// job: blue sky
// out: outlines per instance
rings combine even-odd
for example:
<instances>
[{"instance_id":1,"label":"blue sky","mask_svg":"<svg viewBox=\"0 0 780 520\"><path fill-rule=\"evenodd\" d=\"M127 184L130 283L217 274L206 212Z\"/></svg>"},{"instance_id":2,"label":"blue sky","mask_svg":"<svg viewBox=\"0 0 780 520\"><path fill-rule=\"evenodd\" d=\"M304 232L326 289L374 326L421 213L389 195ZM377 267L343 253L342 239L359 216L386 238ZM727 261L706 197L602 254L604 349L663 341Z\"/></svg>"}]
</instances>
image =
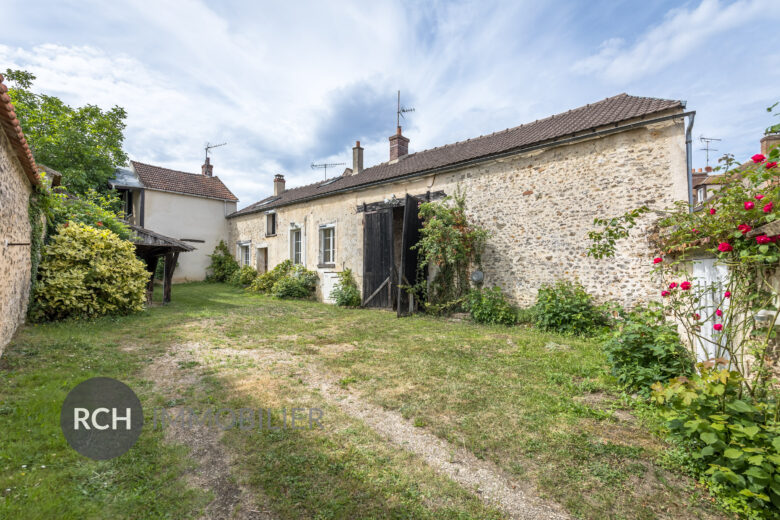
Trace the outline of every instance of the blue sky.
<instances>
[{"instance_id":1,"label":"blue sky","mask_svg":"<svg viewBox=\"0 0 780 520\"><path fill-rule=\"evenodd\" d=\"M358 138L366 149L366 166L388 160L388 136L394 133L396 90L401 88L403 104L417 108L402 124L413 152L517 125L621 93L686 100L697 113L693 136L720 137L715 156L728 151L741 160L756 152L763 129L774 122L764 109L780 99L780 51L773 40L780 14L771 0L665 2L611 1L336 2L148 1L105 2L5 0L1 9L0 68L23 68L37 74L36 88L73 104L123 105L129 113L125 147L132 159L198 173L206 141L230 143L212 152L213 169L240 198L242 207L269 194L274 173L285 173L290 187L322 179L322 172L309 169L310 162L351 162L351 147ZM696 140L694 166L704 167L704 155Z\"/></svg>"}]
</instances>

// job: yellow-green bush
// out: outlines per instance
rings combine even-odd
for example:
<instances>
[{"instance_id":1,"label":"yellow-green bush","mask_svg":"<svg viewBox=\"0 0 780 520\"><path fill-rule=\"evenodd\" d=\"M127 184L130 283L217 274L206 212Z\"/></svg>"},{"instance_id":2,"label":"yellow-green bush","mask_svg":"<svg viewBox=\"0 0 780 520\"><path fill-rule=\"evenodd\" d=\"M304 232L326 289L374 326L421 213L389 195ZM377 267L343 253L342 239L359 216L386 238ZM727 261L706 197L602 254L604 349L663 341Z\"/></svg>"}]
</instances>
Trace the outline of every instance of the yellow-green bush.
<instances>
[{"instance_id":1,"label":"yellow-green bush","mask_svg":"<svg viewBox=\"0 0 780 520\"><path fill-rule=\"evenodd\" d=\"M142 261L136 258L133 245L109 230L103 230L76 223L69 223L59 227L59 232L44 249L39 269L39 279L35 295L35 306L32 312L33 318L41 320L54 320L72 317L94 317L109 314L119 314L142 310L145 299L145 287L150 275Z\"/></svg>"}]
</instances>

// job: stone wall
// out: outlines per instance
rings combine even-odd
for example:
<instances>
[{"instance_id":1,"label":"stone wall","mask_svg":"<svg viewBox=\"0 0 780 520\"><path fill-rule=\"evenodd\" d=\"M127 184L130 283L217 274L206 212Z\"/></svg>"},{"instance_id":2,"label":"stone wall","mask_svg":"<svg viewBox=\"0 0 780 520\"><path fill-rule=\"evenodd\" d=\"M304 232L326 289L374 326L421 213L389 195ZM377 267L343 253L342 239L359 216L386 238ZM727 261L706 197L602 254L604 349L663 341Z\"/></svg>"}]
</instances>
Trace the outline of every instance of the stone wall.
<instances>
[{"instance_id":1,"label":"stone wall","mask_svg":"<svg viewBox=\"0 0 780 520\"><path fill-rule=\"evenodd\" d=\"M30 280L30 236L31 230L28 218L28 205L32 187L17 158L5 133L0 130L0 355L19 325L24 321L29 296ZM10 245L21 243L26 245Z\"/></svg>"},{"instance_id":2,"label":"stone wall","mask_svg":"<svg viewBox=\"0 0 780 520\"><path fill-rule=\"evenodd\" d=\"M655 216L646 216L629 239L621 241L615 259L597 260L585 256L588 245L587 232L593 229L593 218L617 216L644 204L658 210L671 206L675 200L687 200L687 183L683 120L621 132L607 136L490 161L452 172L350 192L278 209L277 236L265 237L265 213L258 213L229 219L231 248L239 241L251 241L253 263L257 247L268 247L269 268L290 256L289 232L291 223L304 229L305 263L309 269L317 270L320 224L336 224L336 270L352 268L362 288L363 214L356 211L357 206L407 194L417 195L430 191L442 190L451 195L459 185L466 191L468 212L474 222L487 228L491 234L483 260L487 286L500 285L515 303L526 306L534 302L539 285L563 279L580 281L600 301L615 300L626 306L656 297L648 281L652 256L645 232ZM329 276L332 270L320 269L321 276Z\"/></svg>"}]
</instances>

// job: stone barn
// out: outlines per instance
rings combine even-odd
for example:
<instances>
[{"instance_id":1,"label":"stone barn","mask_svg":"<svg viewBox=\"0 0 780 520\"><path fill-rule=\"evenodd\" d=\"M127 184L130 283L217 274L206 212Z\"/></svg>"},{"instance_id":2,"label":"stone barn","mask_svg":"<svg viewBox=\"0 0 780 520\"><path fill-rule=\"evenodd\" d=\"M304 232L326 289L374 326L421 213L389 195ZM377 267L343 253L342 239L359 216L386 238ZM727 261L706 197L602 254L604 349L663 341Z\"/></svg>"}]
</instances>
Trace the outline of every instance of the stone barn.
<instances>
[{"instance_id":1,"label":"stone barn","mask_svg":"<svg viewBox=\"0 0 780 520\"><path fill-rule=\"evenodd\" d=\"M36 187L41 185L41 180L34 160L16 116L1 75L0 76L0 317L0 354L20 324L24 321L29 297L31 274L31 228L28 212L30 197Z\"/></svg>"},{"instance_id":2,"label":"stone barn","mask_svg":"<svg viewBox=\"0 0 780 520\"><path fill-rule=\"evenodd\" d=\"M371 297L371 304L391 308L396 302L393 289L402 273L415 230L417 201L438 199L453 194L458 187L466 193L469 217L491 233L483 260L485 286L500 286L517 305L532 305L540 284L564 279L578 281L600 300L615 300L627 306L652 298L647 282L652 263L644 228L652 217L648 217L630 238L620 242L616 258L601 260L586 257L594 217L616 216L644 204L658 210L671 206L675 200L688 200L689 188L686 143L684 101L620 95L527 124L432 149L409 153L409 141L399 128L389 139L389 160L364 169L361 143L354 146L352 166L343 175L305 186L287 189L283 175L273 177L273 195L229 215L230 242L240 263L255 266L261 273L288 258L319 273L318 298L327 302L338 271L351 267L366 300Z\"/></svg>"}]
</instances>

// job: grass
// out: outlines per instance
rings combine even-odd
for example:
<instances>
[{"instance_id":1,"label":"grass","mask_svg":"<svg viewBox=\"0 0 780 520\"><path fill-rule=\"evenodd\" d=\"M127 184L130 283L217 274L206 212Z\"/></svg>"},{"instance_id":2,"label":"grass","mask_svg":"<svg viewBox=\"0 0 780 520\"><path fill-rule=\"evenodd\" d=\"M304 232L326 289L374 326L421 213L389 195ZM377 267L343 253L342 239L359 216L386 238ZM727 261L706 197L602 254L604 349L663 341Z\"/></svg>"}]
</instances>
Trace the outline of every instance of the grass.
<instances>
[{"instance_id":1,"label":"grass","mask_svg":"<svg viewBox=\"0 0 780 520\"><path fill-rule=\"evenodd\" d=\"M121 318L23 327L0 360L0 422L4 436L0 444L0 517L52 517L180 518L199 515L211 495L189 487L183 477L193 466L186 447L164 443L160 433L145 431L136 446L122 457L98 463L86 460L68 448L59 431L59 408L68 390L82 380L98 375L115 377L129 384L139 395L148 413L153 405L225 403L235 407L317 406L325 410L325 429L256 433L229 430L222 442L234 456L233 471L238 480L252 490L257 502L283 518L500 518L500 514L483 505L476 496L434 472L414 456L387 443L364 425L338 411L303 383L302 371L294 366L261 365L228 354L229 349L276 349L332 375L341 388L370 402L402 413L411 423L495 463L520 480L533 482L541 494L561 503L574 516L585 518L707 518L715 516L687 479L663 470L654 462L666 449L640 422L614 410L620 405L597 342L544 334L528 329L484 326L419 316L401 319L388 312L337 308L313 302L279 301L221 285L191 284L175 286L172 305ZM200 383L170 403L143 374L143 367L162 357L172 344L207 344L212 360L177 360L176 371L197 373Z\"/></svg>"}]
</instances>

